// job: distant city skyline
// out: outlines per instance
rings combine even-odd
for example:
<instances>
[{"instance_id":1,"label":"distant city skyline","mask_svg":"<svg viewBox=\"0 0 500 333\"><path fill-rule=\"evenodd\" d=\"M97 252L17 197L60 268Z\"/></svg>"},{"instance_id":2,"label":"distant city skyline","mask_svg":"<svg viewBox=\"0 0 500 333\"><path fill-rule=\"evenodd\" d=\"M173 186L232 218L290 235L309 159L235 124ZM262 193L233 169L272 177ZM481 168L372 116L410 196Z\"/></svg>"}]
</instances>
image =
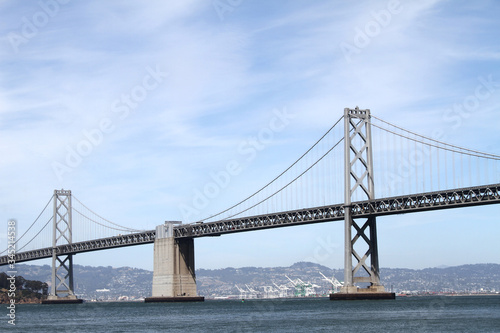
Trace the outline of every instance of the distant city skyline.
<instances>
[{"instance_id":1,"label":"distant city skyline","mask_svg":"<svg viewBox=\"0 0 500 333\"><path fill-rule=\"evenodd\" d=\"M344 107L368 109L378 117L429 137L439 134L446 142L499 155L500 51L498 12L500 5L487 0L475 2L431 0L412 2L392 0L349 3L341 1L211 1L191 0L179 2L137 1L75 2L44 0L40 1L1 1L0 60L0 248L6 248L8 219L17 219L20 234L32 223L55 189L70 189L86 206L115 223L137 229L153 229L166 220L194 221L231 206L271 180L291 164L342 116ZM380 267L419 268L481 263L499 263L500 206L485 206L377 218ZM288 266L299 261L312 261L335 269L343 267L343 222L333 222L195 239L196 268ZM153 269L153 245L145 245L75 255L74 264L98 266L127 266ZM231 175L203 205L193 205L207 183L219 181L221 171ZM30 263L51 264L47 259Z\"/></svg>"}]
</instances>

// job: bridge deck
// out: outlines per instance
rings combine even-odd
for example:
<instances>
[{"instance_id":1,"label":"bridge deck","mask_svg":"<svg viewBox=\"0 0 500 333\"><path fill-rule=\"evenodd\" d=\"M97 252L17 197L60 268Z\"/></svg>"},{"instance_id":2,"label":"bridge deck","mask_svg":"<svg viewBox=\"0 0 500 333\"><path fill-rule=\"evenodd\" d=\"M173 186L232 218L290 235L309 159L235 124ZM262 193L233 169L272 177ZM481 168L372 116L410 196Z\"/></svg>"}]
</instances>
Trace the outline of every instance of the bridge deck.
<instances>
[{"instance_id":1,"label":"bridge deck","mask_svg":"<svg viewBox=\"0 0 500 333\"><path fill-rule=\"evenodd\" d=\"M352 203L352 213L354 218L412 213L426 211L475 206L500 203L500 184L492 184L483 186L417 194L363 201ZM174 238L189 238L215 236L231 233L324 222L344 220L344 204L337 204L312 208L307 208L291 211L203 223L188 224L174 227ZM153 243L155 238L155 230L151 230L137 233L81 242L58 246L56 250L58 254L73 254L113 248ZM15 257L16 263L52 257L53 248L48 248L34 250L17 253ZM8 264L8 256L1 256L0 261L0 266Z\"/></svg>"}]
</instances>

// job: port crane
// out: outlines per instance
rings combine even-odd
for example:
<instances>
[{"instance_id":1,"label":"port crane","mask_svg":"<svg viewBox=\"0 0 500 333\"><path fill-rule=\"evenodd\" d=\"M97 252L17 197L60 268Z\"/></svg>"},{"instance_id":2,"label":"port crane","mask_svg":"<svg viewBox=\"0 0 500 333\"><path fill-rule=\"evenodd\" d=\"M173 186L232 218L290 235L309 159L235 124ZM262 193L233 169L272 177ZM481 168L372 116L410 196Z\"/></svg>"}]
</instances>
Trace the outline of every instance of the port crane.
<instances>
[{"instance_id":1,"label":"port crane","mask_svg":"<svg viewBox=\"0 0 500 333\"><path fill-rule=\"evenodd\" d=\"M279 292L279 297L282 298L287 297L288 295L288 293L289 287L288 287L285 285L277 285L273 280L273 283L278 290Z\"/></svg>"},{"instance_id":2,"label":"port crane","mask_svg":"<svg viewBox=\"0 0 500 333\"><path fill-rule=\"evenodd\" d=\"M299 296L303 297L310 296L315 294L315 288L320 287L314 284L307 283L305 283L299 278L295 280L295 281L291 279L286 275L285 276L290 282L295 289L294 297L295 296Z\"/></svg>"},{"instance_id":3,"label":"port crane","mask_svg":"<svg viewBox=\"0 0 500 333\"><path fill-rule=\"evenodd\" d=\"M248 290L250 294L249 293L248 298L258 298L258 296L259 292L258 292L254 289L250 287L246 284L245 285Z\"/></svg>"},{"instance_id":4,"label":"port crane","mask_svg":"<svg viewBox=\"0 0 500 333\"><path fill-rule=\"evenodd\" d=\"M339 291L339 287L340 288L344 285L336 279L333 275L331 279L326 277L322 272L319 272L323 279L324 280L332 284L332 293L335 293Z\"/></svg>"},{"instance_id":5,"label":"port crane","mask_svg":"<svg viewBox=\"0 0 500 333\"><path fill-rule=\"evenodd\" d=\"M240 293L240 298L242 299L246 299L247 297L247 291L241 288L237 285L235 285L238 290Z\"/></svg>"}]
</instances>

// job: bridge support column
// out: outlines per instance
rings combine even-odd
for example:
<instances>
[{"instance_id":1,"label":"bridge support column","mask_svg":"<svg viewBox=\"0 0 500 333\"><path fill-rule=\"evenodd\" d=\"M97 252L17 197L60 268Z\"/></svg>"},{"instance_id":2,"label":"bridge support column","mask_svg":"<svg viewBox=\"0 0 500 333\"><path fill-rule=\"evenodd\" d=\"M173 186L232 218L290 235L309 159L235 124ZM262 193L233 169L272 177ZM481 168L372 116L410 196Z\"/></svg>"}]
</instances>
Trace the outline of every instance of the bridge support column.
<instances>
[{"instance_id":1,"label":"bridge support column","mask_svg":"<svg viewBox=\"0 0 500 333\"><path fill-rule=\"evenodd\" d=\"M345 203L344 207L345 229L344 285L340 293L331 294L329 299L334 300L377 299L394 299L396 294L385 292L384 286L380 283L376 225L376 220L374 216L370 217L362 224L357 224L352 215L353 208L351 204L353 196L359 194L370 200L375 199L374 190L372 148L370 118L370 110L361 110L357 107L353 109L344 109L345 189ZM355 283L369 283L368 287L358 287ZM353 267L353 256L357 263ZM370 257L370 266L366 261ZM355 236L351 237L354 230ZM363 251L359 253L355 249Z\"/></svg>"},{"instance_id":2,"label":"bridge support column","mask_svg":"<svg viewBox=\"0 0 500 333\"><path fill-rule=\"evenodd\" d=\"M173 225L181 222L167 222L156 228L156 238L154 244L154 269L153 276L152 297L146 298L144 302L177 302L204 301L204 297L197 296L194 257L194 242L193 238L174 239L173 234Z\"/></svg>"},{"instance_id":3,"label":"bridge support column","mask_svg":"<svg viewBox=\"0 0 500 333\"><path fill-rule=\"evenodd\" d=\"M55 304L82 303L83 299L78 299L74 293L73 280L73 255L58 255L56 249L57 245L72 244L72 215L71 194L71 190L54 190L53 229L52 264L52 270L51 289L50 294L47 299L42 301L42 304Z\"/></svg>"}]
</instances>

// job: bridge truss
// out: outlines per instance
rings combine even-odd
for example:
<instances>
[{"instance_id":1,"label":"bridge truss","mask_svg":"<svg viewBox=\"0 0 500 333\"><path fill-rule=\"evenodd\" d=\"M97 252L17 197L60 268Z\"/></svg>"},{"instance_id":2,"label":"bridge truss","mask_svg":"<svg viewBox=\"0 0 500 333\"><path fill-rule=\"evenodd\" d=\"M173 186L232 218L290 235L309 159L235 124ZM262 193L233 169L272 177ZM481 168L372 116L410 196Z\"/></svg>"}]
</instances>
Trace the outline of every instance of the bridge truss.
<instances>
[{"instance_id":1,"label":"bridge truss","mask_svg":"<svg viewBox=\"0 0 500 333\"><path fill-rule=\"evenodd\" d=\"M352 217L365 218L372 216L380 216L413 213L427 211L495 204L500 203L500 184L493 184L484 186L393 197L355 202L351 204ZM190 238L219 236L225 234L273 228L344 220L344 204L338 204L298 210L202 223L187 224L174 227L174 238ZM135 233L79 242L58 246L54 249L58 255L74 254L106 249L153 243L155 238L156 230L149 230ZM16 262L23 262L52 257L54 250L50 247L35 250L16 253ZM0 259L0 266L7 264L8 257L3 255Z\"/></svg>"}]
</instances>

